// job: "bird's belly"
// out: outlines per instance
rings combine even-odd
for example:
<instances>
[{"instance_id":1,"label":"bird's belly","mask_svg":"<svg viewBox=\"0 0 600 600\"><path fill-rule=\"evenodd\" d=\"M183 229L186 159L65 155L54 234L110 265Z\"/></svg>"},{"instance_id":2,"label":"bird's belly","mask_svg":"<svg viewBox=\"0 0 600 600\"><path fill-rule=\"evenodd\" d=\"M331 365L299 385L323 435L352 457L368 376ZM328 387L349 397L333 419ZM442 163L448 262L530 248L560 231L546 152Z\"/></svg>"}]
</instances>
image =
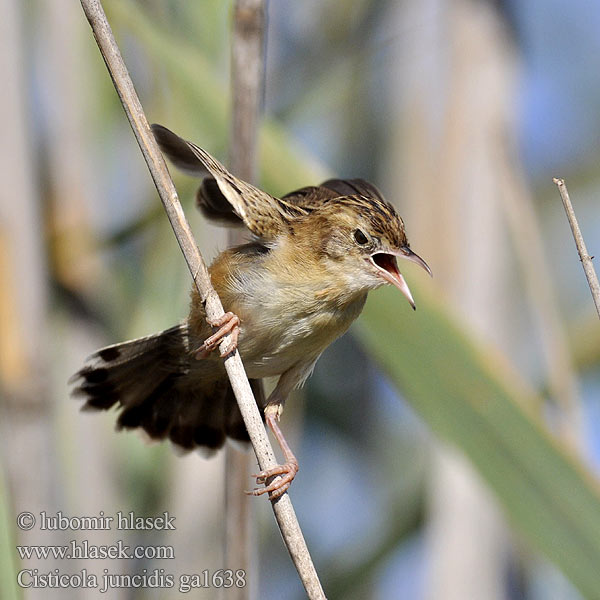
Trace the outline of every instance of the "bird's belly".
<instances>
[{"instance_id":1,"label":"bird's belly","mask_svg":"<svg viewBox=\"0 0 600 600\"><path fill-rule=\"evenodd\" d=\"M242 325L239 349L249 376L253 378L267 377L280 375L300 362L313 362L337 335L324 336L322 329L317 336L309 321L303 319L285 325L251 327L250 331L245 331Z\"/></svg>"},{"instance_id":2,"label":"bird's belly","mask_svg":"<svg viewBox=\"0 0 600 600\"><path fill-rule=\"evenodd\" d=\"M239 350L250 378L259 378L279 375L299 364L310 364L316 361L325 348L346 331L351 323L358 315L364 303L364 298L357 303L342 307L320 306L313 310L306 310L306 306L289 304L282 309L278 308L272 309L265 303L259 311L252 311L252 317L242 320L239 343Z\"/></svg>"}]
</instances>

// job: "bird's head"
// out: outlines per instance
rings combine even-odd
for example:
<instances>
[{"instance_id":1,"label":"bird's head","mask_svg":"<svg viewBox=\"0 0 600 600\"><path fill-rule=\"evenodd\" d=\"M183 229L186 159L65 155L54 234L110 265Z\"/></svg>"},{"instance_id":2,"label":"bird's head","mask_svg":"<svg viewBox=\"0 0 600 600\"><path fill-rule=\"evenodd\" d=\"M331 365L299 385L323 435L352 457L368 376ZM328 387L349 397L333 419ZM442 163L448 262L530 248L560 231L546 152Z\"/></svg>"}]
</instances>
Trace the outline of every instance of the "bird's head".
<instances>
[{"instance_id":1,"label":"bird's head","mask_svg":"<svg viewBox=\"0 0 600 600\"><path fill-rule=\"evenodd\" d=\"M397 257L409 260L419 265L431 275L431 271L426 262L410 249L403 222L392 205L380 198L358 195L330 199L319 213L320 223L315 223L316 230L320 232L320 249L330 268L344 273L349 285L357 291L373 289L387 283L396 286L415 309L415 304L408 286L398 267Z\"/></svg>"}]
</instances>

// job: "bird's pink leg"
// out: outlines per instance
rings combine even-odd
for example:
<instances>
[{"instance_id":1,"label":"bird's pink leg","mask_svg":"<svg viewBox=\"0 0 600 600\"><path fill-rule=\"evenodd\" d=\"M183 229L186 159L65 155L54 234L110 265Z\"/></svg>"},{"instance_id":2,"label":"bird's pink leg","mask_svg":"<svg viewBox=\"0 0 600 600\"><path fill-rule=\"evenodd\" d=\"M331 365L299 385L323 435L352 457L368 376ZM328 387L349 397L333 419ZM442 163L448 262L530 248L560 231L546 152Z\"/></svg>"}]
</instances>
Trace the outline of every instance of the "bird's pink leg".
<instances>
[{"instance_id":1,"label":"bird's pink leg","mask_svg":"<svg viewBox=\"0 0 600 600\"><path fill-rule=\"evenodd\" d=\"M283 476L271 482L263 488L259 488L246 492L251 495L258 496L268 492L271 500L275 500L285 493L289 487L299 469L298 461L289 446L278 424L280 412L280 405L276 404L269 404L265 409L265 420L278 442L285 457L285 463L262 471L254 476L259 484L265 483L270 478L280 475Z\"/></svg>"}]
</instances>

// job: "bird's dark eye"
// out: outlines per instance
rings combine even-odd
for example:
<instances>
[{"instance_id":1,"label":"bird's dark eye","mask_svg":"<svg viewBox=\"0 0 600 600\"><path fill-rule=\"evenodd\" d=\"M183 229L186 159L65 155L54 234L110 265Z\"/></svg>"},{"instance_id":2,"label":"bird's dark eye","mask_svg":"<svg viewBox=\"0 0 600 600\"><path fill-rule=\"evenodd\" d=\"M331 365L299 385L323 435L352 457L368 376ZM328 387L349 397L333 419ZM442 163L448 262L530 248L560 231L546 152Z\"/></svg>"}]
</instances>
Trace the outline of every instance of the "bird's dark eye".
<instances>
[{"instance_id":1,"label":"bird's dark eye","mask_svg":"<svg viewBox=\"0 0 600 600\"><path fill-rule=\"evenodd\" d=\"M362 230L358 229L356 229L353 234L354 239L359 245L363 245L367 244L369 240L368 239L366 235Z\"/></svg>"}]
</instances>

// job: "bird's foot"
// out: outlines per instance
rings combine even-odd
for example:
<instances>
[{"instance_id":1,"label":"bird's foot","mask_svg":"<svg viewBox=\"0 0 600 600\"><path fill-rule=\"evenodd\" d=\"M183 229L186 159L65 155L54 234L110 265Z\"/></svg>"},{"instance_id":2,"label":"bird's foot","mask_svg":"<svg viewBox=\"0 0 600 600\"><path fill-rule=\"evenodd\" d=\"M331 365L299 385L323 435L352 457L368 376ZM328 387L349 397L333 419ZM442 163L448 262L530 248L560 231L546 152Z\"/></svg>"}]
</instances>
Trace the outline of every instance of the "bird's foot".
<instances>
[{"instance_id":1,"label":"bird's foot","mask_svg":"<svg viewBox=\"0 0 600 600\"><path fill-rule=\"evenodd\" d=\"M252 476L255 477L258 484L264 484L271 478L280 475L282 476L264 487L245 492L250 495L259 496L265 493L269 493L271 501L277 499L287 491L299 469L297 460L294 457L293 460L289 460L283 464L272 467Z\"/></svg>"},{"instance_id":2,"label":"bird's foot","mask_svg":"<svg viewBox=\"0 0 600 600\"><path fill-rule=\"evenodd\" d=\"M201 346L196 350L195 355L196 359L203 359L208 357L218 346L223 338L230 333L230 342L227 348L220 353L221 358L223 358L236 350L238 342L240 320L238 316L231 312L226 312L224 315L212 321L207 319L211 326L220 328L214 334L207 338Z\"/></svg>"},{"instance_id":3,"label":"bird's foot","mask_svg":"<svg viewBox=\"0 0 600 600\"><path fill-rule=\"evenodd\" d=\"M266 423L274 434L283 452L285 459L285 463L268 468L253 476L255 477L258 484L268 484L263 488L256 488L245 493L250 495L259 496L265 493L269 493L270 500L276 500L288 490L299 469L298 461L292 452L279 427L278 422L280 416L283 409L283 403L279 402L274 402L266 406L264 411ZM273 481L267 483L270 478L279 477Z\"/></svg>"}]
</instances>

